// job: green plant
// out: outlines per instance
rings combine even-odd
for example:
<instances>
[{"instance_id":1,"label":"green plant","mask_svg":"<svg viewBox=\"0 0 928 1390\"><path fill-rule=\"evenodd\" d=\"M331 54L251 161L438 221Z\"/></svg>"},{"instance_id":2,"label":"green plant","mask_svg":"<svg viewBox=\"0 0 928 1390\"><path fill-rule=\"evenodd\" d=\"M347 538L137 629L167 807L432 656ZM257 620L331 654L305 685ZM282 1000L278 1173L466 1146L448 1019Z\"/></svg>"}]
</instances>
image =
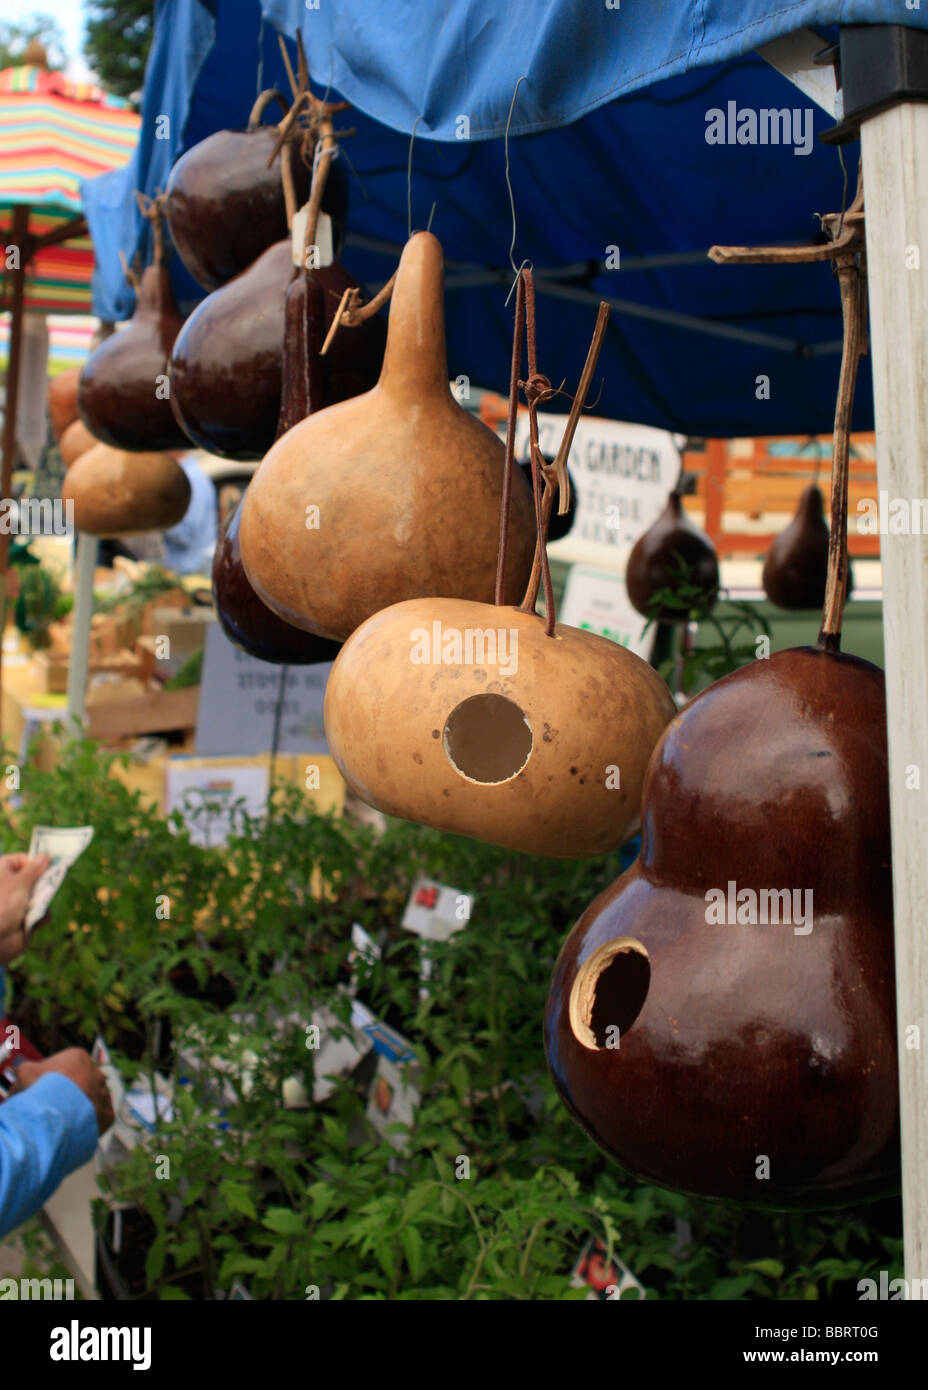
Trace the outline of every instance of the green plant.
<instances>
[{"instance_id":1,"label":"green plant","mask_svg":"<svg viewBox=\"0 0 928 1390\"><path fill-rule=\"evenodd\" d=\"M681 556L675 556L676 577L672 585L655 592L649 605L650 616L645 631L658 621L657 614L672 611L680 616L673 629L675 637L671 644L672 650L659 664L660 673L668 681L676 680L681 691L687 694L732 672L758 656L758 639L762 636L771 639L771 629L764 615L750 602L732 600L724 589L718 595L724 604L724 611L706 607L704 590L692 581L693 568ZM700 639L710 629L717 637L718 641L691 646L683 636L687 625L694 622L700 623Z\"/></svg>"},{"instance_id":2,"label":"green plant","mask_svg":"<svg viewBox=\"0 0 928 1390\"><path fill-rule=\"evenodd\" d=\"M132 1231L139 1257L125 1272L134 1296L166 1299L215 1297L241 1279L253 1297L423 1300L574 1299L571 1270L589 1236L598 1236L640 1279L651 1299L856 1298L856 1280L880 1268L901 1269L895 1208L775 1217L688 1198L636 1182L605 1161L559 1103L545 1068L539 1025L553 961L571 921L616 873L613 861L543 861L396 822L379 838L370 828L313 814L300 790L277 786L268 818L236 813L226 847L195 847L180 814L164 820L118 782L92 742L65 745L53 772L26 771L16 828L5 828L5 848L21 847L33 822L94 823L96 836L59 891L51 917L13 970L15 1013L88 1044L99 1028L113 1046L126 1084L173 1085L174 1110L104 1175L96 1220L105 1229L111 1200L132 1204L122 1229ZM311 1092L318 1058L307 1029L325 1006L347 1030L352 971L358 997L409 1040L416 1056L408 1075L419 1093L413 1124L380 1134L369 1107L374 1053L336 1081L329 1097L304 1109L282 1108L282 1082L295 1077ZM420 874L476 895L472 921L447 941L430 943L427 994L420 975L420 940L400 926L411 885ZM357 921L380 943L381 960L349 962L351 925ZM206 797L197 813L209 823L221 810Z\"/></svg>"},{"instance_id":3,"label":"green plant","mask_svg":"<svg viewBox=\"0 0 928 1390\"><path fill-rule=\"evenodd\" d=\"M48 627L57 615L57 607L61 594L60 586L57 578L48 568L40 564L23 563L17 566L19 582L19 593L14 606L14 619L19 630L27 636L34 649L40 649L49 645Z\"/></svg>"}]
</instances>

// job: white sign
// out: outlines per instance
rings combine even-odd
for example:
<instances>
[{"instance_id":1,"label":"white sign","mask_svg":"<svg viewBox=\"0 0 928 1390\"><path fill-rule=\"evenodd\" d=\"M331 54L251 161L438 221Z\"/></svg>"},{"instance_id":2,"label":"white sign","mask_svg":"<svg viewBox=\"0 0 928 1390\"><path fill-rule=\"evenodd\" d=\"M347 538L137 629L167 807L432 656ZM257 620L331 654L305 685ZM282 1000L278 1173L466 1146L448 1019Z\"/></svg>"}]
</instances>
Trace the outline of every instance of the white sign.
<instances>
[{"instance_id":1,"label":"white sign","mask_svg":"<svg viewBox=\"0 0 928 1390\"><path fill-rule=\"evenodd\" d=\"M283 668L251 657L228 639L217 621L207 628L194 752L199 756L247 756L269 752L273 745L275 714L280 697ZM325 689L332 662L314 665L287 667L281 714L278 749L281 753L328 753L323 717Z\"/></svg>"},{"instance_id":2,"label":"white sign","mask_svg":"<svg viewBox=\"0 0 928 1390\"><path fill-rule=\"evenodd\" d=\"M580 419L567 462L577 495L576 515L569 539L610 546L626 555L640 535L656 520L666 504L668 494L678 482L682 459L673 434L655 428L593 417ZM564 433L567 416L538 412L539 442L543 455L554 457ZM520 411L517 418L515 454L520 460L529 456L529 419L527 411Z\"/></svg>"},{"instance_id":3,"label":"white sign","mask_svg":"<svg viewBox=\"0 0 928 1390\"><path fill-rule=\"evenodd\" d=\"M654 626L643 636L647 620L633 607L628 597L624 578L611 571L575 564L570 568L562 601L558 613L559 622L596 633L626 647L646 660L650 660L655 632Z\"/></svg>"},{"instance_id":4,"label":"white sign","mask_svg":"<svg viewBox=\"0 0 928 1390\"><path fill-rule=\"evenodd\" d=\"M166 760L165 777L165 814L180 810L193 843L203 846L215 846L225 843L233 827L234 810L238 805L251 816L258 816L265 810L268 794L269 772L267 766L246 765L208 766L188 765L182 757Z\"/></svg>"}]
</instances>

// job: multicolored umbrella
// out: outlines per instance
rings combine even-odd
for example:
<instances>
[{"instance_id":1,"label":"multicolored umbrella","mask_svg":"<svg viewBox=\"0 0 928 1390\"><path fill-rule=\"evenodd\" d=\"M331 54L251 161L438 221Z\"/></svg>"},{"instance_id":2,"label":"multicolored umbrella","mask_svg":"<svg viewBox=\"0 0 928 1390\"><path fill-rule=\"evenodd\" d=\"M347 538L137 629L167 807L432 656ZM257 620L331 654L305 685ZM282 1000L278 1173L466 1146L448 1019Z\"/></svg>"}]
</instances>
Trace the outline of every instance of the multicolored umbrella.
<instances>
[{"instance_id":1,"label":"multicolored umbrella","mask_svg":"<svg viewBox=\"0 0 928 1390\"><path fill-rule=\"evenodd\" d=\"M0 241L8 246L13 232L14 208L25 205L30 208L29 234L37 240L63 234L81 213L80 181L126 165L138 140L140 119L121 98L109 96L93 84L72 82L62 74L27 65L0 70ZM68 236L67 244L51 242L37 251L28 266L24 290L25 312L88 314L91 310L90 287L93 268L93 249L88 236ZM3 308L9 307L5 288Z\"/></svg>"}]
</instances>

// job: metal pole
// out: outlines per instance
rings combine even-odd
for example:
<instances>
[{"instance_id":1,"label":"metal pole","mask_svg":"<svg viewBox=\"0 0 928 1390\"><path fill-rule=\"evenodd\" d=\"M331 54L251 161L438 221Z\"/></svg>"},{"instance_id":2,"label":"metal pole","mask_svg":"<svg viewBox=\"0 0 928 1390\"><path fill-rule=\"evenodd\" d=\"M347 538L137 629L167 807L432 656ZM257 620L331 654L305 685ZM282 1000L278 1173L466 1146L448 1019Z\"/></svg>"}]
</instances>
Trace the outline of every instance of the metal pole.
<instances>
[{"instance_id":1,"label":"metal pole","mask_svg":"<svg viewBox=\"0 0 928 1390\"><path fill-rule=\"evenodd\" d=\"M6 393L0 474L0 496L9 506L12 495L12 476L16 442L16 424L23 322L24 288L28 246L29 205L17 205L14 210L10 245L18 251L18 265L10 271L12 284L9 350L6 378ZM9 526L0 529L0 691L2 691L2 638L6 622L6 585L10 540Z\"/></svg>"},{"instance_id":2,"label":"metal pole","mask_svg":"<svg viewBox=\"0 0 928 1390\"><path fill-rule=\"evenodd\" d=\"M73 613L72 644L68 677L67 710L69 725L75 720L82 724L85 713L91 622L93 611L93 589L98 547L97 537L81 532L78 537L76 568L74 585L75 593Z\"/></svg>"}]
</instances>

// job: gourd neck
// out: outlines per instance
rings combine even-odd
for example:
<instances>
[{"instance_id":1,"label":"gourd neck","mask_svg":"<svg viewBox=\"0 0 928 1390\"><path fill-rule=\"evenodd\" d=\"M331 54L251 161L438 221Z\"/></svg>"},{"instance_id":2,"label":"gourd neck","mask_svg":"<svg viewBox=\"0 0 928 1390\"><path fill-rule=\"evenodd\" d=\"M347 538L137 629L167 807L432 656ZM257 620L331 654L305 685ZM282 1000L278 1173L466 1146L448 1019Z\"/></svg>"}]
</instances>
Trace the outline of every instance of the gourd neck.
<instances>
[{"instance_id":1,"label":"gourd neck","mask_svg":"<svg viewBox=\"0 0 928 1390\"><path fill-rule=\"evenodd\" d=\"M443 256L440 244L431 233L418 232L407 242L401 257L391 302L386 347L380 381L381 388L388 394L445 397L450 399L443 306Z\"/></svg>"}]
</instances>

